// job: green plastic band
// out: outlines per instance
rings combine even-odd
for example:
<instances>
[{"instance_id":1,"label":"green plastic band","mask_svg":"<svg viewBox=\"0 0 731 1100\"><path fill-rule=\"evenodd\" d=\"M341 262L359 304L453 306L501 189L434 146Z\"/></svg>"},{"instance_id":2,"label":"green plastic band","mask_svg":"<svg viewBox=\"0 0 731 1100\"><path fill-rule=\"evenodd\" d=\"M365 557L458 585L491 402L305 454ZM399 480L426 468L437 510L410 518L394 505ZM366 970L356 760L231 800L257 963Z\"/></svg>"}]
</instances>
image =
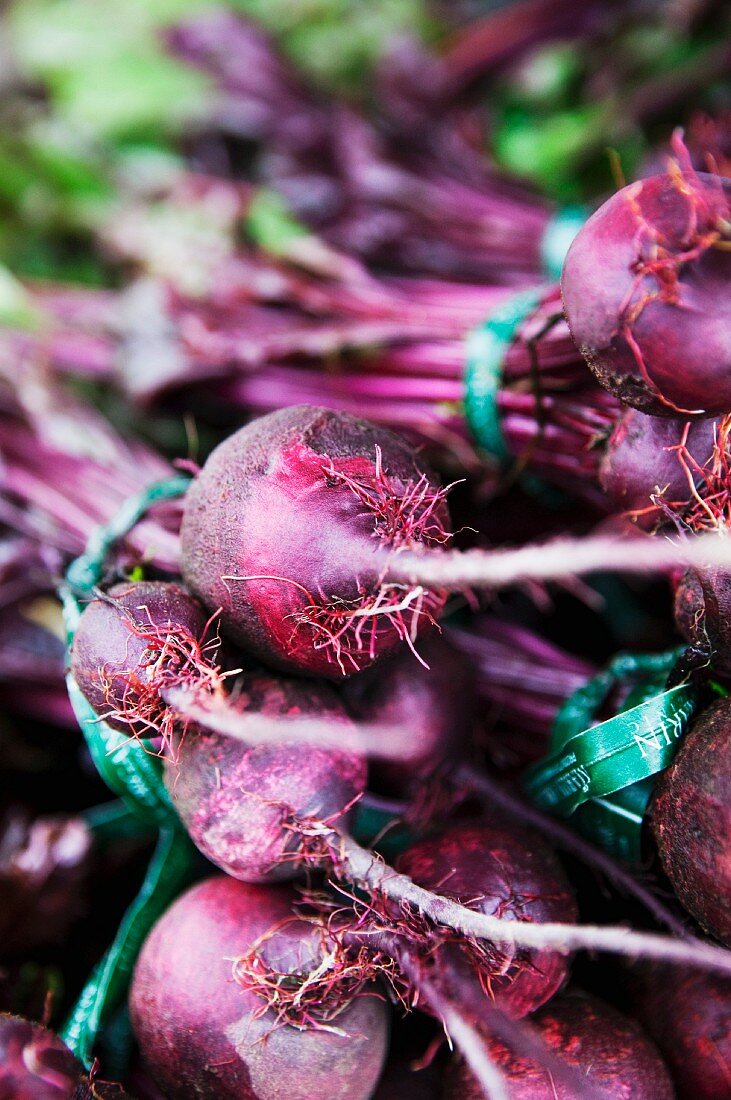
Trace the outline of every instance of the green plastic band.
<instances>
[{"instance_id":1,"label":"green plastic band","mask_svg":"<svg viewBox=\"0 0 731 1100\"><path fill-rule=\"evenodd\" d=\"M561 748L531 770L527 779L527 788L536 804L559 816L568 816L589 799L606 796L653 775L667 767L675 754L677 744L695 707L695 690L690 684L683 684L656 695L642 703L569 739Z\"/></svg>"},{"instance_id":2,"label":"green plastic band","mask_svg":"<svg viewBox=\"0 0 731 1100\"><path fill-rule=\"evenodd\" d=\"M100 719L81 692L70 672L66 679L68 694L97 771L109 788L124 801L130 810L145 820L162 825L167 823L174 811L162 781L162 766L159 758L146 751L143 745L130 734L113 728Z\"/></svg>"},{"instance_id":3,"label":"green plastic band","mask_svg":"<svg viewBox=\"0 0 731 1100\"><path fill-rule=\"evenodd\" d=\"M561 277L564 262L570 246L575 237L586 221L590 213L582 206L570 206L556 212L546 226L541 244L541 259L545 274L554 281Z\"/></svg>"},{"instance_id":4,"label":"green plastic band","mask_svg":"<svg viewBox=\"0 0 731 1100\"><path fill-rule=\"evenodd\" d=\"M191 879L196 862L191 857L192 844L179 826L172 824L161 829L158 842L139 893L124 915L113 942L87 982L60 1035L69 1048L85 1066L90 1067L93 1060L93 1049L101 1028L124 1000L138 954L151 928Z\"/></svg>"},{"instance_id":5,"label":"green plastic band","mask_svg":"<svg viewBox=\"0 0 731 1100\"><path fill-rule=\"evenodd\" d=\"M159 828L159 839L140 891L125 914L113 942L85 986L63 1030L63 1039L87 1069L93 1061L93 1050L101 1031L124 1001L136 958L151 927L191 878L199 863L198 853L179 822L162 781L162 761L147 752L135 737L114 729L98 717L69 672L66 688L94 764L103 780L120 799L127 811L145 825ZM103 575L106 557L113 545L137 523L152 504L184 495L191 481L180 477L157 483L126 501L110 522L94 531L82 556L70 564L61 592L68 643L70 647L83 609L81 599L90 599ZM107 816L96 814L101 837L124 821L121 809L110 810Z\"/></svg>"},{"instance_id":6,"label":"green plastic band","mask_svg":"<svg viewBox=\"0 0 731 1100\"><path fill-rule=\"evenodd\" d=\"M573 826L611 853L636 864L642 861L643 822L657 773L670 764L696 704L696 691L688 682L665 691L667 679L685 649L681 648L658 654L618 654L607 668L568 698L556 717L548 757L529 772L526 782L528 792L536 803L556 815L571 816ZM625 698L621 713L599 725L591 726L610 691L619 684L640 680Z\"/></svg>"},{"instance_id":7,"label":"green plastic band","mask_svg":"<svg viewBox=\"0 0 731 1100\"><path fill-rule=\"evenodd\" d=\"M683 646L670 651L654 654L642 654L622 653L616 655L605 669L568 697L555 717L550 747L554 750L561 748L569 738L586 730L595 720L596 715L610 692L614 687L632 680L644 680L640 687L644 692L642 698L627 700L626 705L633 705L660 691L673 667L684 651Z\"/></svg>"},{"instance_id":8,"label":"green plastic band","mask_svg":"<svg viewBox=\"0 0 731 1100\"><path fill-rule=\"evenodd\" d=\"M643 860L643 824L651 794L654 787L655 777L637 782L604 798L593 799L579 807L571 817L571 822L577 830L611 854L629 863L641 864Z\"/></svg>"},{"instance_id":9,"label":"green plastic band","mask_svg":"<svg viewBox=\"0 0 731 1100\"><path fill-rule=\"evenodd\" d=\"M463 402L466 420L478 447L503 462L511 458L500 426L498 403L498 396L505 355L520 326L536 308L544 294L546 288L534 288L516 294L500 305L487 320L471 331L466 340L465 390Z\"/></svg>"}]
</instances>

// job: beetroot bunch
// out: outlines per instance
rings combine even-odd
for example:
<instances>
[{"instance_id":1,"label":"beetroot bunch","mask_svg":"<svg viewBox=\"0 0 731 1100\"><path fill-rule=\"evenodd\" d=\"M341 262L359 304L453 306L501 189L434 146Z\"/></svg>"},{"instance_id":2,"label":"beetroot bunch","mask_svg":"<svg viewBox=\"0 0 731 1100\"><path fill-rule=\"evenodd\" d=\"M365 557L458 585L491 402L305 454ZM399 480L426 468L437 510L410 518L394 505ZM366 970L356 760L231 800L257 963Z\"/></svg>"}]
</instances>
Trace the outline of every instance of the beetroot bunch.
<instances>
[{"instance_id":1,"label":"beetroot bunch","mask_svg":"<svg viewBox=\"0 0 731 1100\"><path fill-rule=\"evenodd\" d=\"M59 696L64 674L84 738L77 770L96 768L121 801L56 820L19 803L50 797L30 781L0 810L0 868L10 903L0 985L4 997L25 942L45 967L99 887L90 856L109 836L130 846L138 895L109 931L107 954L83 943L94 969L60 1035L15 1016L0 1019L0 1094L73 1098L116 1095L99 1074L128 1044L133 1069L125 1085L142 1097L298 1100L424 1095L588 1099L722 1095L730 1079L727 986L731 972L729 786L731 558L725 544L729 523L729 187L714 156L690 157L678 137L664 169L620 189L584 223L566 257L560 288L543 273L555 220L549 204L496 172L481 153L481 122L465 83L558 29L569 35L602 15L529 0L490 21L495 40L457 36L438 61L403 43L372 97L380 111L332 101L291 70L261 33L227 13L207 13L165 33L168 48L213 78L209 131L186 136L187 167L122 202L103 235L106 257L130 285L108 293L26 284L25 313L0 331L0 700L11 714L71 723ZM143 438L179 455L167 432L185 414L189 457L173 464L119 426L135 418ZM607 572L667 573L675 591L676 643L666 589L599 576ZM16 777L19 739L1 728L0 772ZM620 862L622 830L632 828L639 860ZM536 796L536 774L553 769L553 800ZM70 391L83 388L105 405L114 424ZM62 1014L49 996L41 1012L56 1028ZM93 798L67 792L75 814ZM65 607L66 660L55 592Z\"/></svg>"}]
</instances>

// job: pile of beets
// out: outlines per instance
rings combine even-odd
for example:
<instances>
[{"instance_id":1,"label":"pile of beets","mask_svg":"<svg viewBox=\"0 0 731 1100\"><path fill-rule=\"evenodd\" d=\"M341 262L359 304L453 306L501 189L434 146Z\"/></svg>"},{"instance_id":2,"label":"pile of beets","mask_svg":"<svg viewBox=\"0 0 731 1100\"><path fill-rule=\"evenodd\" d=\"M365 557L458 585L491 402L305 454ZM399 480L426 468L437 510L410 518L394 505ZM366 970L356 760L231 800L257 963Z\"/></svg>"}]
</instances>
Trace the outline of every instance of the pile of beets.
<instances>
[{"instance_id":1,"label":"pile of beets","mask_svg":"<svg viewBox=\"0 0 731 1100\"><path fill-rule=\"evenodd\" d=\"M676 133L663 170L621 187L582 224L566 255L559 287L485 242L482 266L458 214L517 210L537 256L549 213L493 172L454 182L475 158L463 133L425 140L422 115L414 132L420 155L408 173L393 136L378 147L383 183L400 181L383 212L414 234L388 270L385 247L346 249L348 221L332 222L327 240L301 224L287 255L238 241L211 272L206 294L192 293L155 268L142 236L106 242L138 269L125 293L27 287L47 322L39 331L2 330L0 381L0 696L13 719L3 736L0 769L13 795L3 800L0 852L3 939L0 992L0 1097L45 1100L115 1097L143 1100L386 1100L390 1098L665 1100L731 1097L731 540L731 185L711 153L700 163ZM588 729L681 686L693 703L634 823L641 856L629 863L580 815L551 816L531 800L531 771L555 751L560 725L621 652L675 651L661 676L630 683L616 675L585 722ZM303 116L291 132L262 108L260 141L299 197L310 156L337 175L323 151L334 115L293 86ZM169 461L117 425L201 415L206 459ZM193 209L251 184L191 172L183 189ZM227 124L251 97L245 71L218 73ZM174 43L213 71L221 59L212 41L181 30ZM114 400L110 422L79 394L79 376ZM184 875L150 852L158 834L186 854ZM667 729L636 726L635 749L644 757ZM353 209L378 211L377 175ZM567 776L561 797L593 781L579 769ZM180 489L158 504L153 486L176 477ZM423 279L413 272L432 232L435 241ZM284 78L267 53L258 53L273 87ZM439 269L440 218L449 237L448 264ZM93 765L122 801L107 803ZM421 220L406 201L421 178L420 204ZM140 385L140 355L151 356L149 384ZM55 790L75 790L60 816ZM66 634L59 620L56 586L66 604ZM466 342L469 392L461 393Z\"/></svg>"}]
</instances>

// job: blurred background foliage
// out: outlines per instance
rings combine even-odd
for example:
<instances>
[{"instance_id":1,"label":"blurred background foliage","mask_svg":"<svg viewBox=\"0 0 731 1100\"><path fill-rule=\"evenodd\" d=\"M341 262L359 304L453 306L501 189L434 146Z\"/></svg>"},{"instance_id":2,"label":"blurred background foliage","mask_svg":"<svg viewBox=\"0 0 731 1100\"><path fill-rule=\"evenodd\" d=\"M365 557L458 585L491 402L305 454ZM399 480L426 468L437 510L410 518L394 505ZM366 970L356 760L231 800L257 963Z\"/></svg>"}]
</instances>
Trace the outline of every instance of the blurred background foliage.
<instances>
[{"instance_id":1,"label":"blurred background foliage","mask_svg":"<svg viewBox=\"0 0 731 1100\"><path fill-rule=\"evenodd\" d=\"M17 275L100 284L115 278L93 238L99 227L113 219L120 196L147 193L174 174L184 159L183 135L203 131L217 94L203 74L173 58L165 46L164 30L185 18L222 6L258 21L286 55L326 92L368 104L379 60L398 42L409 37L449 57L486 16L511 5L485 2L430 3L425 0L220 0L118 0L109 6L96 0L12 0L0 9L0 262ZM594 5L587 0L576 12L597 17L580 47L565 37L565 21L556 19L556 32L506 64L493 66L464 89L482 109L486 150L505 169L538 185L552 198L566 202L590 198L612 186L612 167L631 178L670 118L677 117L679 105L719 110L729 107L729 7L720 3L641 2ZM12 280L4 279L5 309L12 307Z\"/></svg>"}]
</instances>

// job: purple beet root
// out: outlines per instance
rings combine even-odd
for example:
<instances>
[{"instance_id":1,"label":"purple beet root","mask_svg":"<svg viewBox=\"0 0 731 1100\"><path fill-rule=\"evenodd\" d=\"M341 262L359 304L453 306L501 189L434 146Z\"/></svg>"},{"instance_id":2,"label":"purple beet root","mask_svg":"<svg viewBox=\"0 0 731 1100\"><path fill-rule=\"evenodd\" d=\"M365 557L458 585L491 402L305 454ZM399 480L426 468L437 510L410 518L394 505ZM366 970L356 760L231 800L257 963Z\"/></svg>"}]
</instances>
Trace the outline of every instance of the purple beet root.
<instances>
[{"instance_id":1,"label":"purple beet root","mask_svg":"<svg viewBox=\"0 0 731 1100\"><path fill-rule=\"evenodd\" d=\"M177 584L152 581L121 583L112 587L104 599L96 598L88 604L81 616L72 647L71 670L80 689L95 710L116 728L135 731L144 737L160 733L158 726L166 709L159 692L165 685L195 684L210 674L212 666L206 655L204 634L209 615L197 600Z\"/></svg>"},{"instance_id":2,"label":"purple beet root","mask_svg":"<svg viewBox=\"0 0 731 1100\"><path fill-rule=\"evenodd\" d=\"M400 857L397 866L421 886L451 898L481 912L507 919L540 922L573 922L578 914L572 890L554 853L533 832L490 822L455 825L445 832L417 842ZM472 955L466 954L463 944L450 943L440 946L433 957L441 978L457 991L465 984L479 981L499 1009L518 1019L537 1009L556 993L567 977L567 958L548 950L517 950L511 958L502 954L481 960L479 975Z\"/></svg>"},{"instance_id":3,"label":"purple beet root","mask_svg":"<svg viewBox=\"0 0 731 1100\"><path fill-rule=\"evenodd\" d=\"M549 1050L592 1087L606 1091L607 1097L616 1100L673 1100L675 1093L668 1071L657 1050L636 1024L599 1000L571 990L559 997L530 1020ZM486 1040L489 1055L504 1076L511 1100L581 1100L586 1095L580 1083L575 1088L560 1080L537 1062L514 1054L500 1041L490 1038ZM454 1063L449 1072L445 1100L482 1100L483 1091L464 1063L460 1061Z\"/></svg>"},{"instance_id":4,"label":"purple beet root","mask_svg":"<svg viewBox=\"0 0 731 1100\"><path fill-rule=\"evenodd\" d=\"M731 700L725 698L709 707L694 724L684 739L672 765L661 775L656 786L651 809L651 823L663 866L682 904L706 930L731 947Z\"/></svg>"},{"instance_id":5,"label":"purple beet root","mask_svg":"<svg viewBox=\"0 0 731 1100\"><path fill-rule=\"evenodd\" d=\"M650 529L666 519L666 513L651 500L658 495L669 509L680 513L689 500L692 490L687 470L690 469L693 483L698 485L702 480L694 464L703 467L713 454L715 420L691 422L685 436L686 423L646 415L634 409L627 409L619 419L608 441L600 467L600 481L612 504L618 509L633 513L633 517L640 526ZM685 469L677 448L684 439L690 461Z\"/></svg>"},{"instance_id":6,"label":"purple beet root","mask_svg":"<svg viewBox=\"0 0 731 1100\"><path fill-rule=\"evenodd\" d=\"M387 1006L379 997L365 994L353 997L330 1022L333 1030L311 1027L302 1029L280 1023L261 995L233 980L235 961L277 925L276 931L259 945L271 968L300 980L321 961L322 942L314 926L291 916L296 894L286 886L253 886L219 875L192 888L174 903L153 929L138 959L130 995L130 1011L133 1028L149 1071L169 1100L190 1100L191 1096L219 1100L312 1100L313 1096L336 1100L367 1100L373 1091L385 1057L388 1026Z\"/></svg>"},{"instance_id":7,"label":"purple beet root","mask_svg":"<svg viewBox=\"0 0 731 1100\"><path fill-rule=\"evenodd\" d=\"M675 968L671 971L663 967L645 965L633 987L632 1010L660 1050L671 1071L679 1100L712 1100L731 1095L731 982L718 975Z\"/></svg>"},{"instance_id":8,"label":"purple beet root","mask_svg":"<svg viewBox=\"0 0 731 1100\"><path fill-rule=\"evenodd\" d=\"M710 644L713 672L724 677L731 677L731 574L723 570L711 568L701 571L686 570L676 587L674 608L676 625L680 633L689 643Z\"/></svg>"},{"instance_id":9,"label":"purple beet root","mask_svg":"<svg viewBox=\"0 0 731 1100\"><path fill-rule=\"evenodd\" d=\"M447 763L457 763L462 755L475 721L476 709L475 687L466 661L441 635L437 634L425 640L419 651L428 668L415 661L410 653L401 653L391 660L347 681L343 689L343 696L350 711L358 721L403 730L408 738L408 758L404 760L375 760L371 765L371 788L388 794L407 797L415 792Z\"/></svg>"},{"instance_id":10,"label":"purple beet root","mask_svg":"<svg viewBox=\"0 0 731 1100\"><path fill-rule=\"evenodd\" d=\"M63 1042L49 1030L39 1024L17 1016L2 1014L0 1018L0 1096L15 1100L72 1100L82 1079L83 1069Z\"/></svg>"},{"instance_id":11,"label":"purple beet root","mask_svg":"<svg viewBox=\"0 0 731 1100\"><path fill-rule=\"evenodd\" d=\"M182 527L183 572L187 583L211 610L221 607L224 630L270 667L289 672L337 679L365 668L426 629L443 608L444 595L421 588L385 583L376 567L358 568L355 562L372 554L374 548L438 547L446 540L450 522L444 497L430 471L418 464L411 448L394 434L348 415L308 406L296 406L265 416L231 436L213 452L188 492Z\"/></svg>"},{"instance_id":12,"label":"purple beet root","mask_svg":"<svg viewBox=\"0 0 731 1100\"><path fill-rule=\"evenodd\" d=\"M670 172L628 185L607 201L583 226L569 249L562 275L562 293L567 320L574 339L600 383L623 402L651 415L687 418L719 416L731 409L731 254L729 250L731 181L707 174L697 174L688 164L682 173L676 165Z\"/></svg>"},{"instance_id":13,"label":"purple beet root","mask_svg":"<svg viewBox=\"0 0 731 1100\"><path fill-rule=\"evenodd\" d=\"M270 882L292 878L300 872L303 837L294 824L294 818L314 817L347 827L349 808L365 788L367 772L365 759L354 754L295 740L252 746L214 732L189 730L182 737L172 760L166 761L166 783L173 802L194 843L215 864L234 877L250 882ZM334 691L328 685L252 673L242 680L243 687L234 704L240 712L273 718L316 717L343 723L345 735L351 722Z\"/></svg>"}]
</instances>

